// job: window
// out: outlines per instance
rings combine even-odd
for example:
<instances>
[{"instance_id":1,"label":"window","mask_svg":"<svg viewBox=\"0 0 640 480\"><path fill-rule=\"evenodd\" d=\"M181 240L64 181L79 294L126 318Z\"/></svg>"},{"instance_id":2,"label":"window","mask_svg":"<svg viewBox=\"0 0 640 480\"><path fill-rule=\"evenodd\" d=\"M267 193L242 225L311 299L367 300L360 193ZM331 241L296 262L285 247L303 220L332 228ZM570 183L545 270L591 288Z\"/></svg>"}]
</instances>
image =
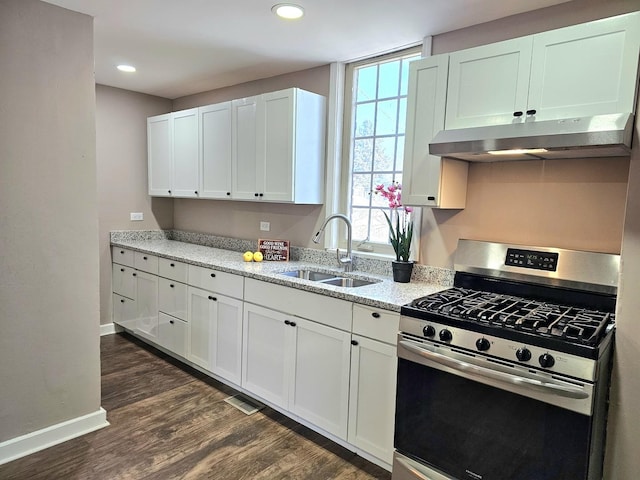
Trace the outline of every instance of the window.
<instances>
[{"instance_id":1,"label":"window","mask_svg":"<svg viewBox=\"0 0 640 480\"><path fill-rule=\"evenodd\" d=\"M345 153L342 157L350 159L345 166L343 178L347 180L342 190L348 192L346 209L350 214L353 226L354 246L366 244L371 250L381 253L391 253L388 237L388 226L382 212L389 209L382 196L372 195L372 190L379 184L389 185L393 180L402 183L402 168L406 117L409 62L420 57L420 48L413 49L348 65L346 73L345 104Z\"/></svg>"}]
</instances>

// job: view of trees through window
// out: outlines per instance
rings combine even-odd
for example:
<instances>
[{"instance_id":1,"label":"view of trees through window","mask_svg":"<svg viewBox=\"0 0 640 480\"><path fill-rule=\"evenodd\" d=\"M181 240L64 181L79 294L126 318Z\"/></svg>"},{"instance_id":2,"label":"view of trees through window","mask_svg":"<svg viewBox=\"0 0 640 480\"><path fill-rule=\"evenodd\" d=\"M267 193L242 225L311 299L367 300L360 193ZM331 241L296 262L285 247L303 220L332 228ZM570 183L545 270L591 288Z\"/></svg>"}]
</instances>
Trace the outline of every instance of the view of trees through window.
<instances>
[{"instance_id":1,"label":"view of trees through window","mask_svg":"<svg viewBox=\"0 0 640 480\"><path fill-rule=\"evenodd\" d=\"M354 69L353 86L353 101L351 145L351 218L353 225L353 237L357 240L366 239L373 243L388 244L388 227L382 211L389 207L382 196L372 194L372 190L379 184L389 185L393 181L402 182L402 165L403 161L409 62L421 56L415 53L410 55L359 66Z\"/></svg>"}]
</instances>

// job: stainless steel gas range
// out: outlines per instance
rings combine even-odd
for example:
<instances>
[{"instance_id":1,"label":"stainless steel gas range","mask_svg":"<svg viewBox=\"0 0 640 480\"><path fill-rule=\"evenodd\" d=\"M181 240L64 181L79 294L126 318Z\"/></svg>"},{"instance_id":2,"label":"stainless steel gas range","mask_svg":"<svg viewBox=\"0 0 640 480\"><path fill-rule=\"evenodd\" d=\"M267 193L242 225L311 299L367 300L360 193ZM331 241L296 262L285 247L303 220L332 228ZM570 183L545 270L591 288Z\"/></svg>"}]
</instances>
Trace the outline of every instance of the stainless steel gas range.
<instances>
[{"instance_id":1,"label":"stainless steel gas range","mask_svg":"<svg viewBox=\"0 0 640 480\"><path fill-rule=\"evenodd\" d=\"M594 480L602 477L606 415L615 320L614 316L619 267L619 255L464 240L460 240L455 258L456 275L453 288L418 299L402 308L398 341L398 379L393 480L423 479L436 480Z\"/></svg>"}]
</instances>

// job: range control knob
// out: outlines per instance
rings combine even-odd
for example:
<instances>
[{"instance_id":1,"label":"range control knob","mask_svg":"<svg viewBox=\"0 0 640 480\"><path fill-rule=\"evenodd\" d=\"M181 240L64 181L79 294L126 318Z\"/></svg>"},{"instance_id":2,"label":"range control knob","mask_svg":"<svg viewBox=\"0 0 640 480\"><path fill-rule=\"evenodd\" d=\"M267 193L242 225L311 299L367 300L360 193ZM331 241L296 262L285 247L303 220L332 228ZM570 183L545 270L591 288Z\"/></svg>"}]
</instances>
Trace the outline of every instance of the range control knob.
<instances>
[{"instance_id":1,"label":"range control knob","mask_svg":"<svg viewBox=\"0 0 640 480\"><path fill-rule=\"evenodd\" d=\"M544 368L551 368L555 364L555 360L554 357L547 353L545 353L539 357L539 361L540 365Z\"/></svg>"},{"instance_id":2,"label":"range control knob","mask_svg":"<svg viewBox=\"0 0 640 480\"><path fill-rule=\"evenodd\" d=\"M531 356L531 351L525 347L521 347L523 348L519 348L516 352L516 356L518 360L522 362L526 362L530 360L532 355Z\"/></svg>"},{"instance_id":3,"label":"range control knob","mask_svg":"<svg viewBox=\"0 0 640 480\"><path fill-rule=\"evenodd\" d=\"M430 325L428 325L423 328L423 335L426 337L434 337L436 333L436 331L434 327Z\"/></svg>"},{"instance_id":4,"label":"range control knob","mask_svg":"<svg viewBox=\"0 0 640 480\"><path fill-rule=\"evenodd\" d=\"M439 333L439 337L441 341L451 341L452 339L452 332L447 329L442 329Z\"/></svg>"},{"instance_id":5,"label":"range control knob","mask_svg":"<svg viewBox=\"0 0 640 480\"><path fill-rule=\"evenodd\" d=\"M479 338L476 342L476 348L480 351L485 351L489 350L490 346L491 346L489 340L483 337L484 338Z\"/></svg>"}]
</instances>

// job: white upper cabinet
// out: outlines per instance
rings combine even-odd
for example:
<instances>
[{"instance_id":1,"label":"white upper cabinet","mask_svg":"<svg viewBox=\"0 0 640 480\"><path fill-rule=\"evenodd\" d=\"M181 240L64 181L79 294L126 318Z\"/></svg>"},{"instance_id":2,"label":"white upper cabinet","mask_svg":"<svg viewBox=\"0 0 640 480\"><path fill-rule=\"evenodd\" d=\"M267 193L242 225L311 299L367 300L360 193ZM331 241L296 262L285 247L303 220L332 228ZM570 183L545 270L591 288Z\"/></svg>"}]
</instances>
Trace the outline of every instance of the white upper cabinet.
<instances>
[{"instance_id":1,"label":"white upper cabinet","mask_svg":"<svg viewBox=\"0 0 640 480\"><path fill-rule=\"evenodd\" d=\"M527 102L527 92L529 80L532 38L526 37L450 53L449 80L447 93L442 95L442 100L446 99L446 129L464 128L474 126L510 123L514 117L514 112L524 109Z\"/></svg>"},{"instance_id":2,"label":"white upper cabinet","mask_svg":"<svg viewBox=\"0 0 640 480\"><path fill-rule=\"evenodd\" d=\"M450 57L449 79L447 92L446 129L452 129L527 121L548 120L613 113L633 112L640 45L640 12L627 14L452 53Z\"/></svg>"},{"instance_id":3,"label":"white upper cabinet","mask_svg":"<svg viewBox=\"0 0 640 480\"><path fill-rule=\"evenodd\" d=\"M199 180L198 125L199 121L198 108L190 109L172 113L173 129L173 175L172 196L177 197L198 197Z\"/></svg>"},{"instance_id":4,"label":"white upper cabinet","mask_svg":"<svg viewBox=\"0 0 640 480\"><path fill-rule=\"evenodd\" d=\"M232 139L232 126L231 101L198 108L200 133L199 138L200 170L201 174L199 192L199 198L230 198L232 187L232 157L231 153Z\"/></svg>"},{"instance_id":5,"label":"white upper cabinet","mask_svg":"<svg viewBox=\"0 0 640 480\"><path fill-rule=\"evenodd\" d=\"M147 125L148 159L148 185L149 195L154 196L171 196L171 186L173 162L172 157L173 145L173 125L171 119L171 113L147 118Z\"/></svg>"},{"instance_id":6,"label":"white upper cabinet","mask_svg":"<svg viewBox=\"0 0 640 480\"><path fill-rule=\"evenodd\" d=\"M465 208L468 164L457 160L442 158L429 154L429 143L438 131L444 128L448 59L448 55L439 55L410 62L409 75L405 145L405 154L403 164L403 204L445 208Z\"/></svg>"},{"instance_id":7,"label":"white upper cabinet","mask_svg":"<svg viewBox=\"0 0 640 480\"><path fill-rule=\"evenodd\" d=\"M232 199L237 200L257 200L260 188L257 178L262 177L262 172L257 172L257 117L258 96L232 100Z\"/></svg>"},{"instance_id":8,"label":"white upper cabinet","mask_svg":"<svg viewBox=\"0 0 640 480\"><path fill-rule=\"evenodd\" d=\"M537 110L536 119L554 119L612 113L634 112L640 40L640 12L634 13L551 31L534 36L533 51L527 110Z\"/></svg>"}]
</instances>

